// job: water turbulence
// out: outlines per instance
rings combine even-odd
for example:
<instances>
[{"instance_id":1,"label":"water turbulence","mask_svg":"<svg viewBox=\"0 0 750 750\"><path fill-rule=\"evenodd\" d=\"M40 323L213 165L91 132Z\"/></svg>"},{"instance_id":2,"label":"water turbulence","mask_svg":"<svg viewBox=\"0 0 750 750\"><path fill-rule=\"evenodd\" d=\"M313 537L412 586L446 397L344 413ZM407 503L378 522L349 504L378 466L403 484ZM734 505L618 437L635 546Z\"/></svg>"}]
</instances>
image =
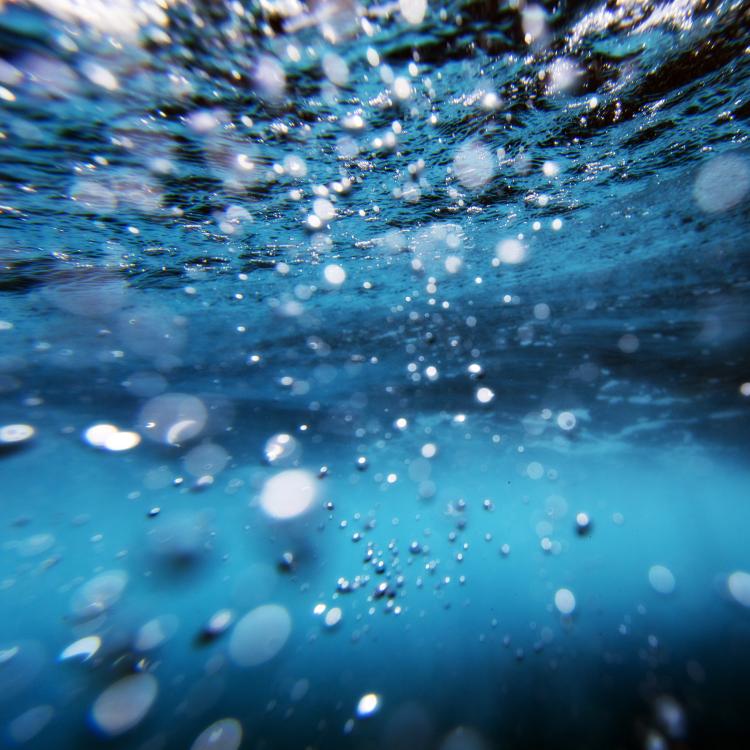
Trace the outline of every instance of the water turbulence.
<instances>
[{"instance_id":1,"label":"water turbulence","mask_svg":"<svg viewBox=\"0 0 750 750\"><path fill-rule=\"evenodd\" d=\"M742 0L445 0L307 0L7 0L0 4L0 420L0 744L8 748L258 749L339 748L407 750L747 748L750 653L750 431L750 9Z\"/></svg>"}]
</instances>

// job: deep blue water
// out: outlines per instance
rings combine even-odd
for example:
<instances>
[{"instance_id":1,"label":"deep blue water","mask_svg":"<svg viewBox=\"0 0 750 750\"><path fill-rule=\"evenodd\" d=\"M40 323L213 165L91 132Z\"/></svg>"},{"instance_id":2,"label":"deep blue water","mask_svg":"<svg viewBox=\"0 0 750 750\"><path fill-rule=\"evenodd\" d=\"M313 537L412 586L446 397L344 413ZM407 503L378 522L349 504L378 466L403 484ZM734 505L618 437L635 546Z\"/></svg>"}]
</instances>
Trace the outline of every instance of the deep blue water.
<instances>
[{"instance_id":1,"label":"deep blue water","mask_svg":"<svg viewBox=\"0 0 750 750\"><path fill-rule=\"evenodd\" d=\"M6 4L0 16L0 739L4 747L254 750L348 748L409 750L746 748L750 743L747 676L750 669L750 212L750 11L744 2L427 3L167 2L40 0Z\"/></svg>"}]
</instances>

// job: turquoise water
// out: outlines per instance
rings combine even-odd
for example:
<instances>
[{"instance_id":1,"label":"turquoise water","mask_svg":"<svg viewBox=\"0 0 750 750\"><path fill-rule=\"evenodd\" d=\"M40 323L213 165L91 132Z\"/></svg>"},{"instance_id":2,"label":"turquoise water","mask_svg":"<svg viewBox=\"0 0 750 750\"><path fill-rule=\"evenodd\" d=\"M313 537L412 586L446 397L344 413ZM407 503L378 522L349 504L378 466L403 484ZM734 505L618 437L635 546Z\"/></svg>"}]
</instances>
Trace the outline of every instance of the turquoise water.
<instances>
[{"instance_id":1,"label":"turquoise water","mask_svg":"<svg viewBox=\"0 0 750 750\"><path fill-rule=\"evenodd\" d=\"M9 747L227 750L330 747L459 750L519 748L745 748L750 599L748 424L750 397L748 214L750 197L748 9L744 3L393 3L112 3L39 0L0 12L0 227L0 612L0 742Z\"/></svg>"}]
</instances>

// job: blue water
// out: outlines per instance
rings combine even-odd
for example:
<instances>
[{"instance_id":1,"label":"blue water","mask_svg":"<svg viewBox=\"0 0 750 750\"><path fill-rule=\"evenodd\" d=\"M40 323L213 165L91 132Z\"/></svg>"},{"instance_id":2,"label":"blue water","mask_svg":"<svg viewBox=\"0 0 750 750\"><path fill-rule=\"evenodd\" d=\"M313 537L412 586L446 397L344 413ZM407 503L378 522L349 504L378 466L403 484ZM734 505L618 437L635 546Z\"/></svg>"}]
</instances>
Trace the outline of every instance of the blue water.
<instances>
[{"instance_id":1,"label":"blue water","mask_svg":"<svg viewBox=\"0 0 750 750\"><path fill-rule=\"evenodd\" d=\"M37 0L0 11L0 665L0 743L7 747L256 750L323 748L478 750L522 748L747 748L750 653L750 431L750 106L750 19L744 2L498 3L255 3Z\"/></svg>"}]
</instances>

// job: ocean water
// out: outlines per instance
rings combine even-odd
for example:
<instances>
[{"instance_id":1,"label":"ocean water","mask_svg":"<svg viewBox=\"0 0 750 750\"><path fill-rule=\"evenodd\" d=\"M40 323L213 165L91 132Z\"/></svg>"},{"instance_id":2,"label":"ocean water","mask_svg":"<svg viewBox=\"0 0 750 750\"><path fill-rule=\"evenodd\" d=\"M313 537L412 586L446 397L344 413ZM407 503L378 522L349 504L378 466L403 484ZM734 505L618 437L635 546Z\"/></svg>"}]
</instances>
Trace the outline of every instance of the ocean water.
<instances>
[{"instance_id":1,"label":"ocean water","mask_svg":"<svg viewBox=\"0 0 750 750\"><path fill-rule=\"evenodd\" d=\"M7 0L0 13L0 742L10 748L478 750L748 748L750 650L750 8L742 1L432 2L121 0Z\"/></svg>"}]
</instances>

